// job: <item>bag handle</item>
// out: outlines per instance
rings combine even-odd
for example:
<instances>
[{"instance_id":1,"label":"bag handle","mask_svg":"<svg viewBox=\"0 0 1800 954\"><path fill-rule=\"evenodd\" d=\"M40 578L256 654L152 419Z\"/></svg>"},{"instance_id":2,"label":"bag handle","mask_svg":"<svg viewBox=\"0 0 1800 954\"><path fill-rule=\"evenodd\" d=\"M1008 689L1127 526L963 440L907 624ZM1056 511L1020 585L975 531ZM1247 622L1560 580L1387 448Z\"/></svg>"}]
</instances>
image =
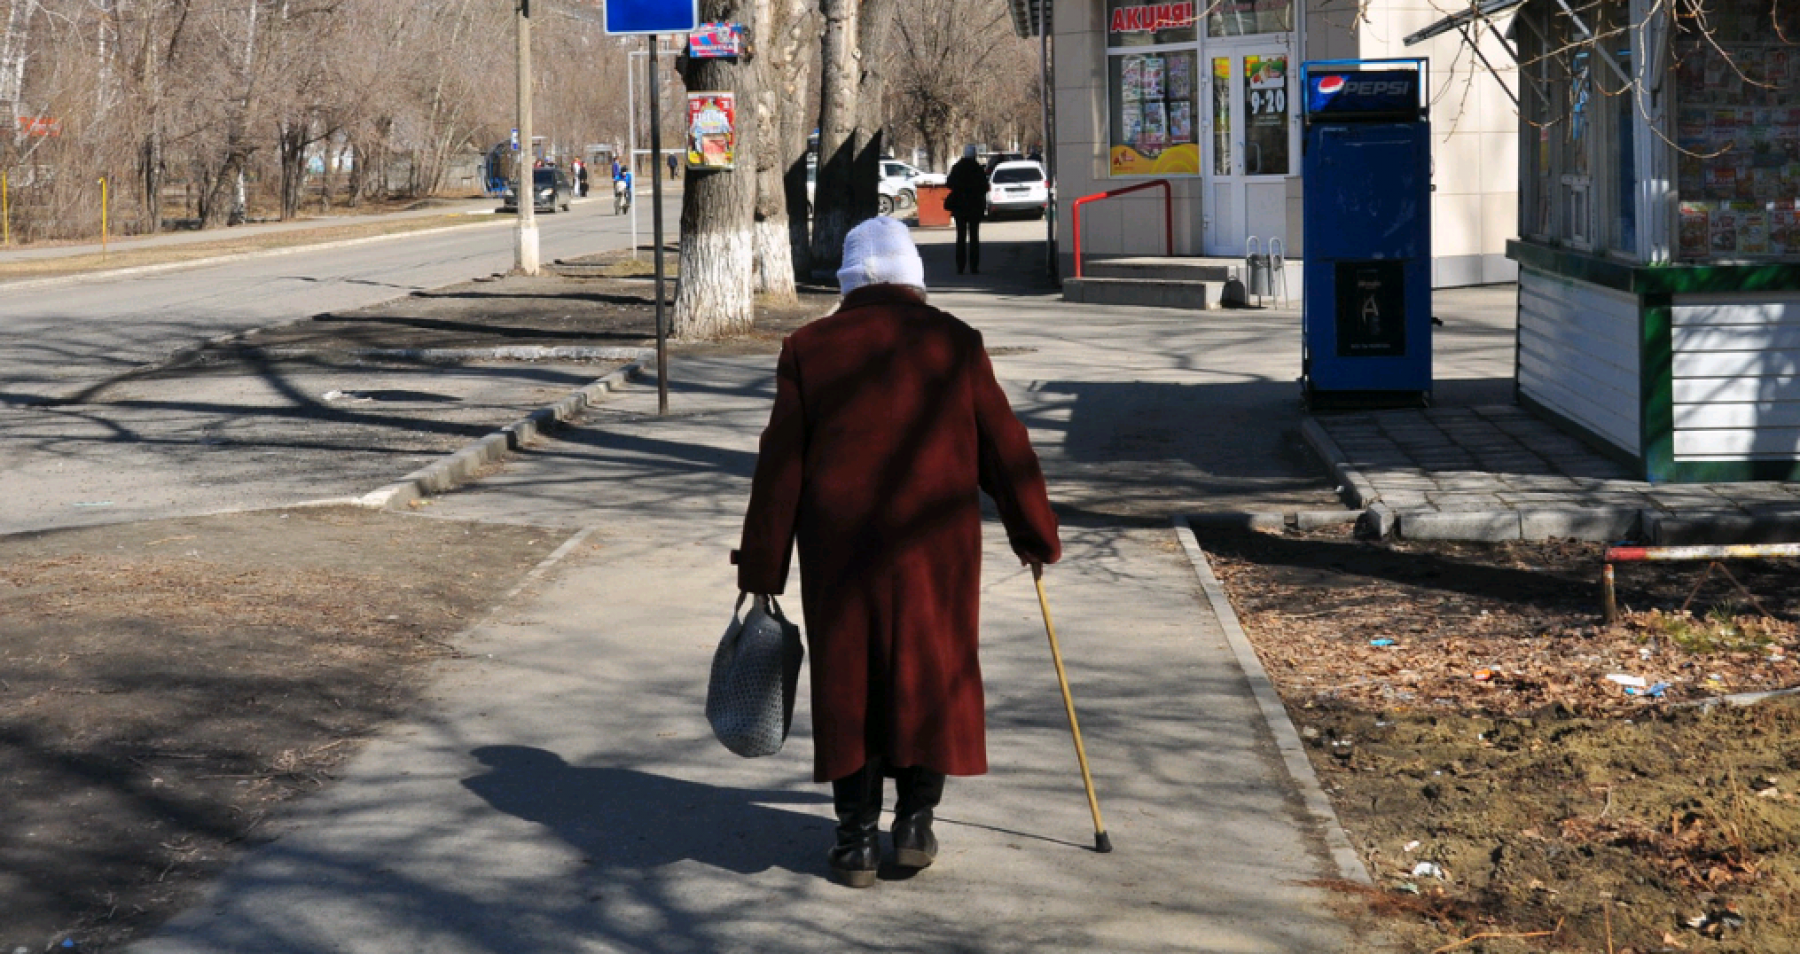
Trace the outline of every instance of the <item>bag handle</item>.
<instances>
[{"instance_id":1,"label":"bag handle","mask_svg":"<svg viewBox=\"0 0 1800 954\"><path fill-rule=\"evenodd\" d=\"M755 594L757 602L753 605L762 608L766 615L783 618L785 616L773 594ZM734 609L734 615L741 614L744 601L753 594L741 590Z\"/></svg>"}]
</instances>

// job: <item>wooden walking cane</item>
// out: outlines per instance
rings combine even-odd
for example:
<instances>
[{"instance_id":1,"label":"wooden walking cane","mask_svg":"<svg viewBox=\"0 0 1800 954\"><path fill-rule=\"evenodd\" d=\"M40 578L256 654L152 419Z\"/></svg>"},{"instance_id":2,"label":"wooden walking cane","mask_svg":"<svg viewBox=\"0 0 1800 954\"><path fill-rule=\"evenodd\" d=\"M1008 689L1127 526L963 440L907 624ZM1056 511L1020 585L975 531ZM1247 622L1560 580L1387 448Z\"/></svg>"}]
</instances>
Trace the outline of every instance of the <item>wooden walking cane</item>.
<instances>
[{"instance_id":1,"label":"wooden walking cane","mask_svg":"<svg viewBox=\"0 0 1800 954\"><path fill-rule=\"evenodd\" d=\"M1075 710L1042 580L1042 564L1032 563L1032 572L1054 662L1095 827L1095 847L1098 852L1107 853L1112 852L1112 844L1103 822L1084 747L1082 741Z\"/></svg>"}]
</instances>

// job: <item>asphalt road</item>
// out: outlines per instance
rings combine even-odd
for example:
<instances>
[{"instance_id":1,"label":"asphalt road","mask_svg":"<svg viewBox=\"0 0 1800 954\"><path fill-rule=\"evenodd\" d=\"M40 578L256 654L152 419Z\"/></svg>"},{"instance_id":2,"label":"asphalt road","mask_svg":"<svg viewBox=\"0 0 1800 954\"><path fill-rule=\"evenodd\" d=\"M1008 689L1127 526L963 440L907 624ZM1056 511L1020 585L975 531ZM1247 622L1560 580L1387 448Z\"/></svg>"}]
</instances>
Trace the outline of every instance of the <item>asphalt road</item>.
<instances>
[{"instance_id":1,"label":"asphalt road","mask_svg":"<svg viewBox=\"0 0 1800 954\"><path fill-rule=\"evenodd\" d=\"M70 396L93 384L220 335L357 307L510 269L513 263L512 217L496 216L465 227L257 255L208 266L147 274L97 275L55 285L6 290L0 302L0 400L10 404ZM610 203L591 198L575 205L573 212L537 216L543 261L623 247L630 242L630 217L611 215ZM640 242L650 241L648 214L640 215Z\"/></svg>"},{"instance_id":2,"label":"asphalt road","mask_svg":"<svg viewBox=\"0 0 1800 954\"><path fill-rule=\"evenodd\" d=\"M342 367L262 369L190 379L176 389L127 377L179 351L219 336L361 307L511 269L513 218L496 216L465 227L242 257L210 265L149 273L98 275L47 285L39 283L0 292L0 477L9 492L0 496L0 533L290 504L362 495L516 418L514 413L484 408L483 381L454 369L418 368L381 375ZM623 247L631 241L631 218L611 214L610 203L592 197L565 213L537 216L544 262ZM315 414L323 393L356 388L456 403L466 423L420 434L395 425L372 443L366 431L403 418L373 401L350 406L323 424ZM639 213L640 244L651 240L647 205ZM547 383L544 394L560 396L569 386Z\"/></svg>"}]
</instances>

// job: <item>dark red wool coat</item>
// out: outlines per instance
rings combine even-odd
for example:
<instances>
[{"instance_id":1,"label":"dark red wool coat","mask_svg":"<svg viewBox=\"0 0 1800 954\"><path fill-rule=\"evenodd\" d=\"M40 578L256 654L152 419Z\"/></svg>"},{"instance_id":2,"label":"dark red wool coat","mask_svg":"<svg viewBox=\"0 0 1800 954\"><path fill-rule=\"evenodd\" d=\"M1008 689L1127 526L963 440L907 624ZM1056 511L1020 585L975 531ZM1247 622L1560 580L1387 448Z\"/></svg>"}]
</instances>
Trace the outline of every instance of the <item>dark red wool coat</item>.
<instances>
[{"instance_id":1,"label":"dark red wool coat","mask_svg":"<svg viewBox=\"0 0 1800 954\"><path fill-rule=\"evenodd\" d=\"M994 499L1014 552L1050 564L1060 557L1060 543L1039 462L993 373L979 333L901 285L873 285L853 290L835 313L801 328L785 341L778 364L776 401L762 440L738 558L739 587L750 593L783 592L792 548L798 544L810 660L817 782L842 778L878 754L891 766L922 766L955 776L986 772L984 701L977 649L982 490Z\"/></svg>"}]
</instances>

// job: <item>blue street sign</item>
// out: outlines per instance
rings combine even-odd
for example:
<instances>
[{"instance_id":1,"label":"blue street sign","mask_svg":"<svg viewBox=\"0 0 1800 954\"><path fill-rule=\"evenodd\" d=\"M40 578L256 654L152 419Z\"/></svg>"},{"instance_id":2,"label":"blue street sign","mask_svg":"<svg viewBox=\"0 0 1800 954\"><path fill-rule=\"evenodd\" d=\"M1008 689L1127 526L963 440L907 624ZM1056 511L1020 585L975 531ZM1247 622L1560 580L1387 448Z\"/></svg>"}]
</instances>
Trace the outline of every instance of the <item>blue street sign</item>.
<instances>
[{"instance_id":1,"label":"blue street sign","mask_svg":"<svg viewBox=\"0 0 1800 954\"><path fill-rule=\"evenodd\" d=\"M699 23L699 0L606 0L604 7L604 31L608 34L641 34L686 33L694 31Z\"/></svg>"}]
</instances>

